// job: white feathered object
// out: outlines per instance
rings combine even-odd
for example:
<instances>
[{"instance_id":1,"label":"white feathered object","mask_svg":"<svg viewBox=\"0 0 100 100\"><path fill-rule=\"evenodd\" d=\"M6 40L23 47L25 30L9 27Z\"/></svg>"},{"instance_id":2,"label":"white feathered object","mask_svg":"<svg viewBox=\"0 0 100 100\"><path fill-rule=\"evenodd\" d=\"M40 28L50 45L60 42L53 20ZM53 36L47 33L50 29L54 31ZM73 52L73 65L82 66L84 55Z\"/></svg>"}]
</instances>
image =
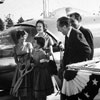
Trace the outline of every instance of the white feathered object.
<instances>
[{"instance_id":1,"label":"white feathered object","mask_svg":"<svg viewBox=\"0 0 100 100\"><path fill-rule=\"evenodd\" d=\"M76 75L72 80L69 80L69 81L64 78L61 92L66 95L68 96L75 95L81 92L85 87L89 81L89 78L91 74L91 72L87 71L83 71L79 70Z\"/></svg>"}]
</instances>

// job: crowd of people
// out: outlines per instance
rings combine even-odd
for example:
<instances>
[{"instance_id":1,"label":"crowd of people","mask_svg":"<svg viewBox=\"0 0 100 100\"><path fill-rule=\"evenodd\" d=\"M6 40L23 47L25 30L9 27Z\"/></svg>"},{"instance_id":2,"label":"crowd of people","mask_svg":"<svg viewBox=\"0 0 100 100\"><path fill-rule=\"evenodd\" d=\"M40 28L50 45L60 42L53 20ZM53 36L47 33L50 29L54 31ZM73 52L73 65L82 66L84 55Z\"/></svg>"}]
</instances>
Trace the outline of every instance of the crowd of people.
<instances>
[{"instance_id":1,"label":"crowd of people","mask_svg":"<svg viewBox=\"0 0 100 100\"><path fill-rule=\"evenodd\" d=\"M46 27L44 21L42 20L38 20L36 23L36 27L37 33L33 39L32 43L26 41L28 34L25 30L18 30L17 33L17 43L14 49L14 55L15 61L17 65L15 72L15 74L12 81L12 85L11 87L10 94L19 98L19 100L46 100L48 95L52 95L50 94L54 93L54 86L52 80L52 76L49 70L50 69L49 60L50 62L50 57L51 55L54 59L53 48L53 41L46 31ZM90 60L93 58L94 48L93 40L93 36L90 30L80 25L80 23L82 19L81 15L79 13L75 12L76 13L72 13L67 16L63 16L57 19L57 28L64 36L65 34L65 42L63 50L64 50L63 58L61 66L58 72L59 75L58 75L61 81L61 85L63 82L63 74L66 69L66 65L79 62ZM60 98L61 100L65 100L66 98L66 96L62 93L60 93ZM59 45L60 48L63 48L61 47L63 46ZM60 90L61 88L63 86L60 86Z\"/></svg>"}]
</instances>

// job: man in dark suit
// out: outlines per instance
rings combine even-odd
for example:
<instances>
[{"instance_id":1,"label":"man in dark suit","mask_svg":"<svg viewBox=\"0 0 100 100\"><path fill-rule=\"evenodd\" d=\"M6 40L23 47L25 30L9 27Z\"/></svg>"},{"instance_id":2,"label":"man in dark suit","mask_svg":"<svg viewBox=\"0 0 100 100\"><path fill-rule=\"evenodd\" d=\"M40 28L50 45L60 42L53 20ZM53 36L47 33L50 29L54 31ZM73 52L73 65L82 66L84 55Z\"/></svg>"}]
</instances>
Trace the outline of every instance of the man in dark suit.
<instances>
[{"instance_id":1,"label":"man in dark suit","mask_svg":"<svg viewBox=\"0 0 100 100\"><path fill-rule=\"evenodd\" d=\"M68 64L76 63L78 62L85 61L89 59L89 56L91 52L90 46L88 44L85 38L84 39L84 35L78 30L72 27L71 26L70 19L66 17L62 17L57 20L57 25L58 31L63 32L61 33L65 35L65 47L63 60L63 64L65 64L62 66L66 66Z\"/></svg>"},{"instance_id":2,"label":"man in dark suit","mask_svg":"<svg viewBox=\"0 0 100 100\"><path fill-rule=\"evenodd\" d=\"M57 21L57 25L58 31L62 32L63 35L65 35L65 46L63 60L63 68L65 68L67 64L77 63L78 62L85 61L89 59L89 56L91 52L90 46L88 44L83 34L78 30L72 27L70 22L70 18L64 17L60 17ZM65 100L65 94L64 96L61 92L61 100Z\"/></svg>"},{"instance_id":3,"label":"man in dark suit","mask_svg":"<svg viewBox=\"0 0 100 100\"><path fill-rule=\"evenodd\" d=\"M83 34L91 49L91 53L89 59L90 61L93 57L94 51L94 49L93 36L91 31L87 28L84 28L84 27L80 25L80 23L82 20L82 18L80 14L76 12L75 12L73 13L72 13L68 15L71 19L71 23L73 27L80 30Z\"/></svg>"}]
</instances>

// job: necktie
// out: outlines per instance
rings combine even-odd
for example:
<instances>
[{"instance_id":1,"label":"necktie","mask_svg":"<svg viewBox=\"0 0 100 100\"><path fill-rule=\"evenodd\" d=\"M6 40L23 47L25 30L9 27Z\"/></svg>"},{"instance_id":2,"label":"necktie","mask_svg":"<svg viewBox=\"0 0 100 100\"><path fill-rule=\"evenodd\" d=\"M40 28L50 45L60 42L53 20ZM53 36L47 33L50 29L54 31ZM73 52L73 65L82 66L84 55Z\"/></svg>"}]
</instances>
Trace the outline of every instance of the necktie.
<instances>
[{"instance_id":1,"label":"necktie","mask_svg":"<svg viewBox=\"0 0 100 100\"><path fill-rule=\"evenodd\" d=\"M69 37L65 36L65 49L67 49L68 45L68 38Z\"/></svg>"},{"instance_id":2,"label":"necktie","mask_svg":"<svg viewBox=\"0 0 100 100\"><path fill-rule=\"evenodd\" d=\"M68 60L68 54L67 56L68 52L68 40L69 42L67 35L65 38L65 46L63 59L63 67L65 67Z\"/></svg>"}]
</instances>

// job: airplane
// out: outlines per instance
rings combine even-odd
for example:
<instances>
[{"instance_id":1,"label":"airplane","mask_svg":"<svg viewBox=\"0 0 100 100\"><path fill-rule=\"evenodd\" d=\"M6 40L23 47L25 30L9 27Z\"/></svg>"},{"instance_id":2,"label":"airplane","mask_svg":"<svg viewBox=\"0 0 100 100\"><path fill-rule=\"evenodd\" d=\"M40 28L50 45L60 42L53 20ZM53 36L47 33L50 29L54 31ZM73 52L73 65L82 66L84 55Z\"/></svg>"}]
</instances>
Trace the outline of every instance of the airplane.
<instances>
[{"instance_id":1,"label":"airplane","mask_svg":"<svg viewBox=\"0 0 100 100\"><path fill-rule=\"evenodd\" d=\"M13 77L16 64L14 61L13 56L13 47L15 46L16 38L16 31L20 29L22 29L26 30L29 34L28 40L26 40L32 42L32 36L33 38L36 33L35 24L36 20L32 19L34 20L29 20L19 24L15 25L10 28L5 30L0 33L0 80L3 80L1 81L0 82L0 89L4 90L8 92L9 92L12 80ZM82 16L82 25L83 25L91 30L93 34L94 38L94 58L100 56L100 34L99 36L100 28L100 15L94 14L89 13L81 10L70 7L62 7L64 8L60 8L52 12L48 17L49 18L45 18L41 19L47 24L47 29L48 33L52 38L54 42L54 49L55 55L54 53L56 63L59 68L60 62L60 53L59 44L60 42L64 43L64 36L59 32L58 31L56 25L57 18L58 18L62 16L68 16L66 15L72 12L79 12Z\"/></svg>"},{"instance_id":2,"label":"airplane","mask_svg":"<svg viewBox=\"0 0 100 100\"><path fill-rule=\"evenodd\" d=\"M5 0L0 0L0 4L4 3Z\"/></svg>"},{"instance_id":3,"label":"airplane","mask_svg":"<svg viewBox=\"0 0 100 100\"><path fill-rule=\"evenodd\" d=\"M100 14L98 13L99 14L95 13L92 13L78 9L70 7L62 7L64 8L59 8L54 11L50 13L48 17L43 19L47 25L48 30L49 30L54 34L56 35L54 36L57 36L59 40L63 43L64 43L64 36L59 32L58 32L56 24L57 19L62 16L66 16L71 13L76 12L77 12L82 16L82 20L81 24L85 27L90 29L93 35L94 39L94 49L95 47L94 52L94 57L100 56L100 42L99 44L100 37L100 33L99 35L100 29ZM32 25L33 23L34 25L34 21L31 21L30 19L30 21L22 23L23 24L28 23Z\"/></svg>"}]
</instances>

